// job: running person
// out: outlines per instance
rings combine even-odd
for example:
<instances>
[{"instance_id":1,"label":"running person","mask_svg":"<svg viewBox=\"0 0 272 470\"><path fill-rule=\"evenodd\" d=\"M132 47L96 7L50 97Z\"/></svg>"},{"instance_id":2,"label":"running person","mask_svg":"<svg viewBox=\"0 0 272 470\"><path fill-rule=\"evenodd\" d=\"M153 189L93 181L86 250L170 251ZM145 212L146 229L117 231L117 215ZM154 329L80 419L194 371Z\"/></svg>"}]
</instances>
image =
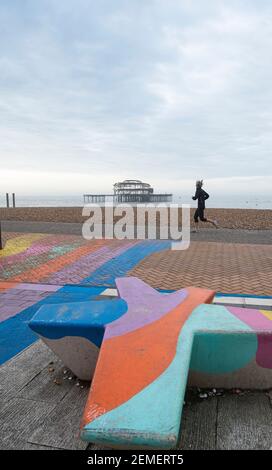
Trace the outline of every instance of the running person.
<instances>
[{"instance_id":1,"label":"running person","mask_svg":"<svg viewBox=\"0 0 272 470\"><path fill-rule=\"evenodd\" d=\"M209 194L202 189L203 184L203 180L196 182L196 189L195 196L192 197L193 200L197 200L198 202L198 206L196 210L194 215L195 227L195 231L197 231L199 219L203 222L208 222L215 226L217 228L219 227L218 226L217 222L204 217L205 204L205 200L209 198Z\"/></svg>"}]
</instances>

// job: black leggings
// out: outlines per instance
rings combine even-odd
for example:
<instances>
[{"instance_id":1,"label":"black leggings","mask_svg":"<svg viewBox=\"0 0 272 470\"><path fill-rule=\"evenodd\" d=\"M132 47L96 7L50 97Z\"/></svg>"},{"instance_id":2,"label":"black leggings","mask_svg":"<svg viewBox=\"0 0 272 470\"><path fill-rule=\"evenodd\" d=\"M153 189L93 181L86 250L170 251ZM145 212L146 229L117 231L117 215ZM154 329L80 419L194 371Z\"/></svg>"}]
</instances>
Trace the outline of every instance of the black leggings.
<instances>
[{"instance_id":1,"label":"black leggings","mask_svg":"<svg viewBox=\"0 0 272 470\"><path fill-rule=\"evenodd\" d=\"M204 216L204 208L197 208L194 215L194 219L195 223L198 223L199 219L204 222L208 221L207 220Z\"/></svg>"}]
</instances>

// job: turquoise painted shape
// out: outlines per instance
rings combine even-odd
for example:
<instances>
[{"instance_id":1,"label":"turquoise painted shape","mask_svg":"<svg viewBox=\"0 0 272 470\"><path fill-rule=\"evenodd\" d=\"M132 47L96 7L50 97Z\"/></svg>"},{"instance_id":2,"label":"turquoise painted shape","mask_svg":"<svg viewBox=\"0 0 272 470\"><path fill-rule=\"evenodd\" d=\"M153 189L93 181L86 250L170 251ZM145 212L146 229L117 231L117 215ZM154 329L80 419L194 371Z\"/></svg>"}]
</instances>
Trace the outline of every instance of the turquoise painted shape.
<instances>
[{"instance_id":1,"label":"turquoise painted shape","mask_svg":"<svg viewBox=\"0 0 272 470\"><path fill-rule=\"evenodd\" d=\"M220 374L232 372L246 366L256 355L258 344L257 336L251 328L229 312L226 307L220 307L216 305L202 305L195 309L193 313L184 326L183 331L185 335L187 331L195 331L190 367L191 370L200 372ZM252 333L247 335L244 333Z\"/></svg>"},{"instance_id":2,"label":"turquoise painted shape","mask_svg":"<svg viewBox=\"0 0 272 470\"><path fill-rule=\"evenodd\" d=\"M177 345L177 352L169 367L153 382L136 395L126 402L118 407L103 415L84 427L81 433L81 438L86 441L122 447L123 446L139 446L139 448L170 449L176 446L179 436L180 422L185 392L190 361L190 352L192 347L193 335L191 334L184 336L181 331Z\"/></svg>"},{"instance_id":3,"label":"turquoise painted shape","mask_svg":"<svg viewBox=\"0 0 272 470\"><path fill-rule=\"evenodd\" d=\"M106 413L85 426L81 432L81 436L83 440L112 446L123 447L135 446L141 448L170 449L176 447L180 433L180 424L188 373L190 365L198 370L220 373L237 370L245 366L256 355L256 336L253 330L229 312L224 306L210 305L205 304L196 308L184 325L180 333L177 344L176 355L168 368L153 382L120 406ZM213 354L218 356L212 359L209 366L209 354L208 341L204 344L199 340L199 336L214 337L211 347ZM224 337L228 336L238 336L231 343L236 346L232 352L229 348L230 341ZM240 355L237 359L237 342L240 338ZM227 356L219 355L217 347L221 348ZM192 356L194 342L197 336L197 345ZM223 340L221 345L219 339L222 334Z\"/></svg>"},{"instance_id":4,"label":"turquoise painted shape","mask_svg":"<svg viewBox=\"0 0 272 470\"><path fill-rule=\"evenodd\" d=\"M218 374L229 373L246 366L254 357L255 359L258 346L258 340L256 334L245 335L244 333L229 334L219 333L202 333L197 333L194 340L190 368L191 370L205 373Z\"/></svg>"},{"instance_id":5,"label":"turquoise painted shape","mask_svg":"<svg viewBox=\"0 0 272 470\"><path fill-rule=\"evenodd\" d=\"M48 339L57 339L69 336L74 336L86 338L100 348L104 336L105 326L122 316L127 310L127 303L123 300L118 298L110 300L102 300L82 302L76 302L51 305L43 305L29 323L29 327L36 333Z\"/></svg>"}]
</instances>

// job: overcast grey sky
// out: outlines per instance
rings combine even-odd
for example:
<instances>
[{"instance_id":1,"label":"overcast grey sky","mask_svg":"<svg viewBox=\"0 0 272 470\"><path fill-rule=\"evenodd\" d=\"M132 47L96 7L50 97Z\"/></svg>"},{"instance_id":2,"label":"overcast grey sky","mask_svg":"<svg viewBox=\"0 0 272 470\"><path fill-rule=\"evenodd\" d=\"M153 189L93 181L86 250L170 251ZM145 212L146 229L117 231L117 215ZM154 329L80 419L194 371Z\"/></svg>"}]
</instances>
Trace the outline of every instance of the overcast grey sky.
<instances>
[{"instance_id":1,"label":"overcast grey sky","mask_svg":"<svg viewBox=\"0 0 272 470\"><path fill-rule=\"evenodd\" d=\"M271 194L272 180L271 146L272 142L272 5L271 0L124 0L0 0L1 35L0 40L0 192L14 191L24 194L41 193L48 194L102 191L111 191L113 182L127 178L142 179L153 184L157 190L180 191L190 188L196 178L204 178L210 189L224 192L228 190Z\"/></svg>"}]
</instances>

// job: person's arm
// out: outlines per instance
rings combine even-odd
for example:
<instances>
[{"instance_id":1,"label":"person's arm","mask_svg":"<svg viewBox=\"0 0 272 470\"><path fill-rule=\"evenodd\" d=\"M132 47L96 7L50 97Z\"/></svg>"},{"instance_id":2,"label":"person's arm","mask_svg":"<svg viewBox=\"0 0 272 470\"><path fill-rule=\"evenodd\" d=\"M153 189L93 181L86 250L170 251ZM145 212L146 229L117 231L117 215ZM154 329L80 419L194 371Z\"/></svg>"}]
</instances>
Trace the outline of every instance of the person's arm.
<instances>
[{"instance_id":1,"label":"person's arm","mask_svg":"<svg viewBox=\"0 0 272 470\"><path fill-rule=\"evenodd\" d=\"M204 198L205 200L209 198L209 194L203 190L204 196Z\"/></svg>"},{"instance_id":2,"label":"person's arm","mask_svg":"<svg viewBox=\"0 0 272 470\"><path fill-rule=\"evenodd\" d=\"M196 200L199 198L199 192L200 192L199 188L197 188L195 194L196 195L191 197L193 198L191 199Z\"/></svg>"}]
</instances>

